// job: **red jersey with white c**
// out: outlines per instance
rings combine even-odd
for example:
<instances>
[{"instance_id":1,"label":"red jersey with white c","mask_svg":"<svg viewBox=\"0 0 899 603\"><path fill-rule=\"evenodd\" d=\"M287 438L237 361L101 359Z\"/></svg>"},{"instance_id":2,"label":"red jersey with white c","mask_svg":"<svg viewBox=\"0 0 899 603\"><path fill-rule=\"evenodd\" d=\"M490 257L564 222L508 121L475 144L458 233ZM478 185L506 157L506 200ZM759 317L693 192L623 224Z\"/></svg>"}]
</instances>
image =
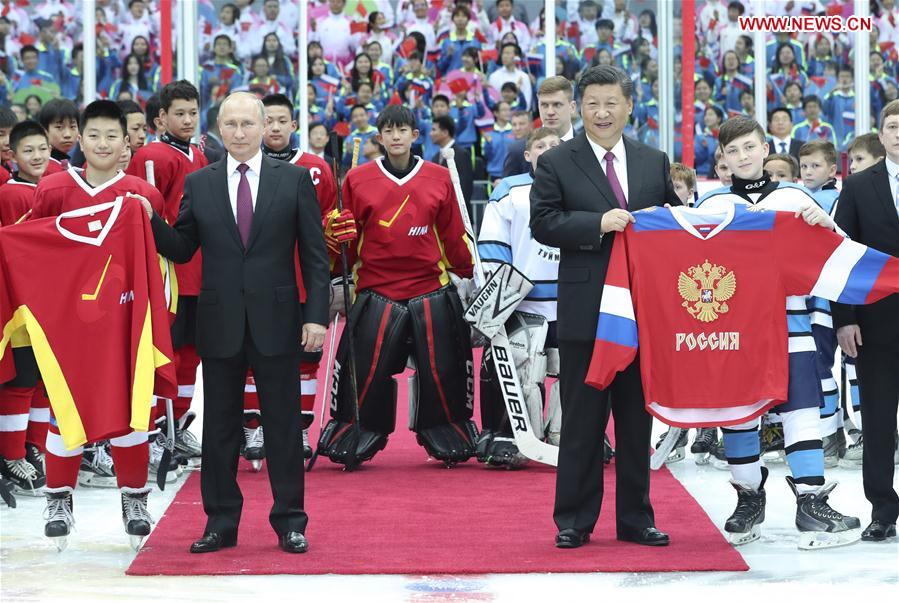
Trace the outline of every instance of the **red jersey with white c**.
<instances>
[{"instance_id":1,"label":"red jersey with white c","mask_svg":"<svg viewBox=\"0 0 899 603\"><path fill-rule=\"evenodd\" d=\"M430 293L450 283L448 270L469 278L473 270L473 261L448 169L419 159L410 173L399 180L383 166L384 157L350 170L343 185L344 205L356 216L359 239L355 251L354 277L358 291L370 289L393 300L403 300Z\"/></svg>"},{"instance_id":2,"label":"red jersey with white c","mask_svg":"<svg viewBox=\"0 0 899 603\"><path fill-rule=\"evenodd\" d=\"M137 200L119 197L112 201L69 211L54 218L28 221L0 229L0 255L12 304L0 319L4 335L0 355L9 355L8 334L20 327L26 328L64 443L69 450L85 443L149 429L152 394L175 398L177 390L166 302L152 232L145 212Z\"/></svg>"}]
</instances>

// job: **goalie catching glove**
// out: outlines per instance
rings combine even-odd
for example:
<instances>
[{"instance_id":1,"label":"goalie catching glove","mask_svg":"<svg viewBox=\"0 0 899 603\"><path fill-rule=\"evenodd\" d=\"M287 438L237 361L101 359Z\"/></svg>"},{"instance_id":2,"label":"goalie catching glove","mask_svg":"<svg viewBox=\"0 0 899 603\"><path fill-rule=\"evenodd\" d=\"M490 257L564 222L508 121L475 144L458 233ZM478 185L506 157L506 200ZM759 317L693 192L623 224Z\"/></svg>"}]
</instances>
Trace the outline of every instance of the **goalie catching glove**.
<instances>
[{"instance_id":1,"label":"goalie catching glove","mask_svg":"<svg viewBox=\"0 0 899 603\"><path fill-rule=\"evenodd\" d=\"M340 248L343 243L350 244L357 239L357 233L355 217L350 210L346 209L342 211L335 209L326 217L323 227L326 244L330 252L336 255L340 253Z\"/></svg>"}]
</instances>

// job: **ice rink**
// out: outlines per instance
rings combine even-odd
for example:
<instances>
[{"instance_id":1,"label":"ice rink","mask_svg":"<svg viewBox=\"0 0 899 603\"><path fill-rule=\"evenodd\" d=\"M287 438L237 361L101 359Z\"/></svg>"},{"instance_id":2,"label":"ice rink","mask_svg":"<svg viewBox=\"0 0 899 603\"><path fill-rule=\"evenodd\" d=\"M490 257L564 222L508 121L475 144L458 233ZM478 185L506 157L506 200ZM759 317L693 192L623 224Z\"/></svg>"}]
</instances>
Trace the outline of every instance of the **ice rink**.
<instances>
[{"instance_id":1,"label":"ice rink","mask_svg":"<svg viewBox=\"0 0 899 603\"><path fill-rule=\"evenodd\" d=\"M0 601L26 601L266 601L285 594L298 601L418 601L599 601L614 592L615 600L656 600L661 597L691 600L695 597L712 597L716 601L771 600L861 601L863 596L872 595L882 602L899 598L899 541L867 543L811 552L796 549L795 500L785 481L786 464L768 463L771 473L766 486L768 501L761 539L738 549L751 569L746 572L710 572L486 575L480 576L301 576L129 577L124 574L135 555L122 528L118 490L78 488L74 498L75 532L70 536L68 548L61 554L43 535L44 499L18 495L18 509L0 508ZM736 505L736 495L728 482L729 472L695 464L687 448L687 458L668 467L698 501L719 528ZM838 468L826 472L828 481L840 482L829 501L837 511L860 517L863 528L869 520L870 506L863 497L861 471ZM157 519L162 516L187 474L162 492L154 489L150 497L150 513ZM653 441L666 426L656 422ZM202 414L202 400L195 399L193 408Z\"/></svg>"}]
</instances>

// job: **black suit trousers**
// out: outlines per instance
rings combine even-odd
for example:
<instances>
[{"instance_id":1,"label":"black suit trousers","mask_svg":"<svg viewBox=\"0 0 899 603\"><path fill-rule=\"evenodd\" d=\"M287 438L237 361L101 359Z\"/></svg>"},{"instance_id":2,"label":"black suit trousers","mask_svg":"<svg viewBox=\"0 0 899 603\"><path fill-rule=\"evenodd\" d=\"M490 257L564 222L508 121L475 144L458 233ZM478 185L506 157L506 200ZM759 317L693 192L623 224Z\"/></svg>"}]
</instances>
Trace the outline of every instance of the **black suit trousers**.
<instances>
[{"instance_id":1,"label":"black suit trousers","mask_svg":"<svg viewBox=\"0 0 899 603\"><path fill-rule=\"evenodd\" d=\"M861 402L862 420L862 430L864 442L863 469L863 480L865 496L872 503L872 519L894 524L899 516L899 496L893 486L894 470L895 433L897 428L897 408L899 404L899 339L888 343L865 343L858 348L857 368Z\"/></svg>"},{"instance_id":2,"label":"black suit trousers","mask_svg":"<svg viewBox=\"0 0 899 603\"><path fill-rule=\"evenodd\" d=\"M304 465L300 417L300 397L298 373L299 353L275 356L265 356L259 353L247 328L243 344L236 356L224 358L202 358L204 395L201 484L201 491L207 519L206 531L229 534L236 533L241 513L243 498L237 482L237 471L240 446L243 440L243 419L244 387L248 367L253 370L258 393L266 446L266 463L274 501L269 517L271 526L278 535L293 531L304 532L308 519L304 509Z\"/></svg>"},{"instance_id":3,"label":"black suit trousers","mask_svg":"<svg viewBox=\"0 0 899 603\"><path fill-rule=\"evenodd\" d=\"M649 471L651 416L646 412L639 370L639 357L624 371L616 376L609 388L601 391L586 384L585 380L593 349L592 342L559 340L561 368L560 377L562 416L561 439L557 471L554 519L559 530L571 528L592 533L600 512L603 496L603 439L610 411L614 419L616 459L616 524L618 531L635 532L654 525L654 515L649 499Z\"/></svg>"}]
</instances>

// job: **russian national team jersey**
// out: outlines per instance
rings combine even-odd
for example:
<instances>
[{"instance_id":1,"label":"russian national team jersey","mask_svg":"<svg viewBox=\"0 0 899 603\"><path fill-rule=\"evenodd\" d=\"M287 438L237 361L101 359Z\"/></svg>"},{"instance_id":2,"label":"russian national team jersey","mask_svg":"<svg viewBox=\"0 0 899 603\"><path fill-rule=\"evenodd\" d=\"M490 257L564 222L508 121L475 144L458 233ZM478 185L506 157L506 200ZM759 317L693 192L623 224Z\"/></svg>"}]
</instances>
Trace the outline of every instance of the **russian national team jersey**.
<instances>
[{"instance_id":1,"label":"russian national team jersey","mask_svg":"<svg viewBox=\"0 0 899 603\"><path fill-rule=\"evenodd\" d=\"M694 207L701 207L710 211L723 211L729 204L752 205L778 211L798 211L804 204L817 202L808 189L796 184L766 181L761 183L760 192L743 193L733 192L732 188L717 189L702 196ZM812 333L812 315L811 308L814 304L814 300L807 299L806 296L791 296L786 299L789 335L789 353L816 352L816 346Z\"/></svg>"},{"instance_id":2,"label":"russian national team jersey","mask_svg":"<svg viewBox=\"0 0 899 603\"><path fill-rule=\"evenodd\" d=\"M11 179L4 185L0 186L0 226L6 226L15 223L24 218L32 206L37 185L19 180Z\"/></svg>"},{"instance_id":3,"label":"russian national team jersey","mask_svg":"<svg viewBox=\"0 0 899 603\"><path fill-rule=\"evenodd\" d=\"M170 224L174 224L179 214L186 176L208 165L205 155L194 145L189 145L186 152L168 143L158 140L147 144L135 153L125 173L147 181L146 162L153 161L155 182L155 187L164 197L164 210L157 212ZM199 249L190 262L183 264L177 264L175 268L181 295L198 296L200 291L202 264L201 254Z\"/></svg>"},{"instance_id":4,"label":"russian national team jersey","mask_svg":"<svg viewBox=\"0 0 899 603\"><path fill-rule=\"evenodd\" d=\"M594 350L586 381L597 388L604 388L639 355L647 410L666 423L682 427L732 425L747 421L788 397L787 317L782 302L787 295L810 294L847 304L869 304L899 290L899 260L818 227L811 227L791 212L778 212L752 206L729 204L720 212L682 208L653 208L634 212L635 223L616 235L602 296Z\"/></svg>"},{"instance_id":5,"label":"russian national team jersey","mask_svg":"<svg viewBox=\"0 0 899 603\"><path fill-rule=\"evenodd\" d=\"M551 322L556 320L557 313L559 249L542 244L534 240L529 226L530 216L530 183L511 187L506 195L498 200L487 202L478 238L478 248L485 270L493 272L502 262L512 265L534 283L534 287L516 309L541 315Z\"/></svg>"},{"instance_id":6,"label":"russian national team jersey","mask_svg":"<svg viewBox=\"0 0 899 603\"><path fill-rule=\"evenodd\" d=\"M70 449L86 443L149 429L152 394L174 399L177 391L166 302L152 232L144 210L137 200L119 197L112 201L66 212L54 218L27 221L0 230L0 256L12 305L0 319L4 327L0 354L9 355L8 334L21 327L26 328L65 446Z\"/></svg>"},{"instance_id":7,"label":"russian national team jersey","mask_svg":"<svg viewBox=\"0 0 899 603\"><path fill-rule=\"evenodd\" d=\"M463 277L471 277L473 261L448 170L436 164L419 159L410 173L400 180L388 172L382 165L383 157L349 171L343 185L344 205L355 215L359 237L355 252L354 277L358 291L370 289L393 300L405 300L432 292L448 284L450 270Z\"/></svg>"}]
</instances>

